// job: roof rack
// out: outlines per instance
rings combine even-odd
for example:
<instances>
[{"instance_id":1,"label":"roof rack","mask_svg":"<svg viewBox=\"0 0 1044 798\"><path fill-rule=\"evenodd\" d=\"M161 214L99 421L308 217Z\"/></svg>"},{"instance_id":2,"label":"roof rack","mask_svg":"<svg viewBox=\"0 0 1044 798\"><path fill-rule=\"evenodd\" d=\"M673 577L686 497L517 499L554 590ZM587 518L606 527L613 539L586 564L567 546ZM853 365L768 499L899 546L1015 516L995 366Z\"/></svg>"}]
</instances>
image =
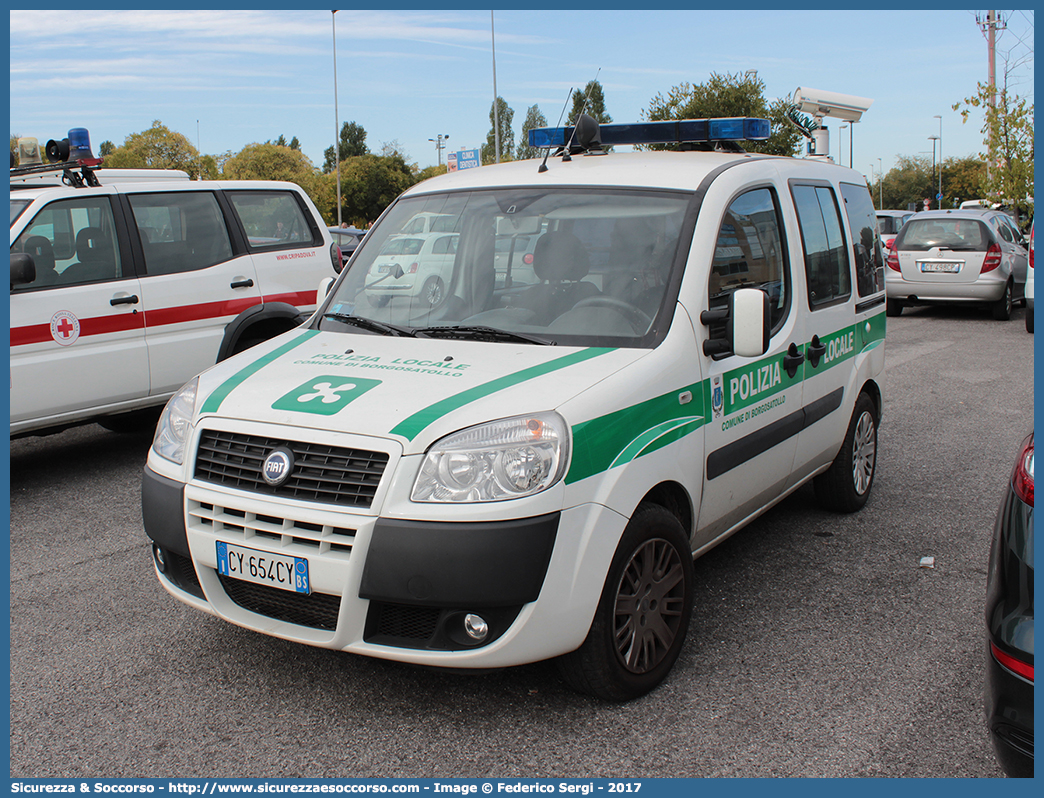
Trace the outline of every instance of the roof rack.
<instances>
[{"instance_id":1,"label":"roof rack","mask_svg":"<svg viewBox=\"0 0 1044 798\"><path fill-rule=\"evenodd\" d=\"M12 179L33 175L42 175L52 173L61 173L62 181L78 189L87 186L96 187L101 185L95 173L101 166L103 159L99 158L79 159L64 162L11 167L10 174Z\"/></svg>"}]
</instances>

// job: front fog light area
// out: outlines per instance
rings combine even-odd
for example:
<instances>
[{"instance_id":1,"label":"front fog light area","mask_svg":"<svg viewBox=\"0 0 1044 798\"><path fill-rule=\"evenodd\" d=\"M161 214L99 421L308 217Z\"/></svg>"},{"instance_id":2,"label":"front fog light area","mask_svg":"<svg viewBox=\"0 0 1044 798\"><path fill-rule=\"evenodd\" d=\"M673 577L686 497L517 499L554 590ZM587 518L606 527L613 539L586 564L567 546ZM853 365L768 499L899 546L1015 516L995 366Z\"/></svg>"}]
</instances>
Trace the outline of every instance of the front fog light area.
<instances>
[{"instance_id":1,"label":"front fog light area","mask_svg":"<svg viewBox=\"0 0 1044 798\"><path fill-rule=\"evenodd\" d=\"M453 433L434 444L427 453L411 495L412 501L456 503L498 501L536 494L552 486L562 477L568 457L568 427L557 413L550 412L499 420Z\"/></svg>"}]
</instances>

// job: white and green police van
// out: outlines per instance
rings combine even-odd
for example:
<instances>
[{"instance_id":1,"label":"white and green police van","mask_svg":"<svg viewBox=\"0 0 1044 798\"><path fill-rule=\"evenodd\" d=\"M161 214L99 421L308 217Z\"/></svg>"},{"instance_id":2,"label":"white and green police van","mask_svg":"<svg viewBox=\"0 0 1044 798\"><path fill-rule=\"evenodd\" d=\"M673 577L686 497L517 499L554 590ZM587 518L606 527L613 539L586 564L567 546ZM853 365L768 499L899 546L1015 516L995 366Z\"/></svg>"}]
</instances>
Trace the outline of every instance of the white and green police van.
<instances>
[{"instance_id":1,"label":"white and green police van","mask_svg":"<svg viewBox=\"0 0 1044 798\"><path fill-rule=\"evenodd\" d=\"M692 120L662 125L597 125L584 119L579 128L546 128L530 134L534 144L558 149L552 157L461 171L424 182L402 194L373 228L309 322L201 373L169 401L157 429L142 485L144 520L160 582L177 599L243 627L309 645L429 666L482 670L558 657L565 680L578 689L614 701L642 695L666 678L684 643L695 591L693 561L811 479L823 504L846 513L862 507L873 485L884 364L885 294L875 212L862 175L823 158L796 159L745 153L729 140L768 137L766 119ZM452 235L452 255L426 265L423 246L400 246L402 239ZM440 290L401 293L380 290L421 274L440 281ZM652 140L684 144L675 151L605 152L604 148ZM438 217L439 232L402 233L415 219Z\"/></svg>"}]
</instances>

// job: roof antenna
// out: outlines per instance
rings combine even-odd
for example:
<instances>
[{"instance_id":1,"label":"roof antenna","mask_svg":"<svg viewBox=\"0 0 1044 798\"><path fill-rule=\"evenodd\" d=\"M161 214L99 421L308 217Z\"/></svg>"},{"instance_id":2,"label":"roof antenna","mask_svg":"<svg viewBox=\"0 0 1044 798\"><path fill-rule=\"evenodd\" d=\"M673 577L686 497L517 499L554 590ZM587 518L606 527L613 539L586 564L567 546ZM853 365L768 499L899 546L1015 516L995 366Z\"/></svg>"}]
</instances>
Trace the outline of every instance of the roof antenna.
<instances>
[{"instance_id":1,"label":"roof antenna","mask_svg":"<svg viewBox=\"0 0 1044 798\"><path fill-rule=\"evenodd\" d=\"M560 126L566 110L573 93L574 89L571 87L567 95L567 98L559 117L558 124ZM552 148L548 147L543 160L538 170L538 173L546 172L548 168L546 164Z\"/></svg>"},{"instance_id":2,"label":"roof antenna","mask_svg":"<svg viewBox=\"0 0 1044 798\"><path fill-rule=\"evenodd\" d=\"M584 98L584 102L577 117L574 121L573 128L569 139L566 143L565 152L562 158L563 162L571 161L571 156L570 151L580 122L580 118L585 114L587 105L590 98L585 91ZM596 76L592 83L596 82L600 71L600 66L596 72Z\"/></svg>"}]
</instances>

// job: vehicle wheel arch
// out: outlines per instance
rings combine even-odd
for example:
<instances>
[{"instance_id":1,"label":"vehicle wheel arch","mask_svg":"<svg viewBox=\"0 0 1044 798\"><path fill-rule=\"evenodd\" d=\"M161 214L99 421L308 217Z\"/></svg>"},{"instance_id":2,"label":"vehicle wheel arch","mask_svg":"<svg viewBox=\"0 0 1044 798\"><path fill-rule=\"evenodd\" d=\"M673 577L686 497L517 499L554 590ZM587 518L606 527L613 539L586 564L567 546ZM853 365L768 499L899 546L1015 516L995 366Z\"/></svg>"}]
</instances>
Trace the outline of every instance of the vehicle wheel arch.
<instances>
[{"instance_id":1,"label":"vehicle wheel arch","mask_svg":"<svg viewBox=\"0 0 1044 798\"><path fill-rule=\"evenodd\" d=\"M217 360L219 362L252 346L296 327L305 321L310 314L301 312L298 308L287 303L277 302L253 306L242 312L226 326L222 342L219 348Z\"/></svg>"},{"instance_id":2,"label":"vehicle wheel arch","mask_svg":"<svg viewBox=\"0 0 1044 798\"><path fill-rule=\"evenodd\" d=\"M691 540L694 529L695 515L692 499L687 490L679 483L672 481L666 481L656 485L643 496L636 508L646 504L654 504L662 507L675 516Z\"/></svg>"}]
</instances>

